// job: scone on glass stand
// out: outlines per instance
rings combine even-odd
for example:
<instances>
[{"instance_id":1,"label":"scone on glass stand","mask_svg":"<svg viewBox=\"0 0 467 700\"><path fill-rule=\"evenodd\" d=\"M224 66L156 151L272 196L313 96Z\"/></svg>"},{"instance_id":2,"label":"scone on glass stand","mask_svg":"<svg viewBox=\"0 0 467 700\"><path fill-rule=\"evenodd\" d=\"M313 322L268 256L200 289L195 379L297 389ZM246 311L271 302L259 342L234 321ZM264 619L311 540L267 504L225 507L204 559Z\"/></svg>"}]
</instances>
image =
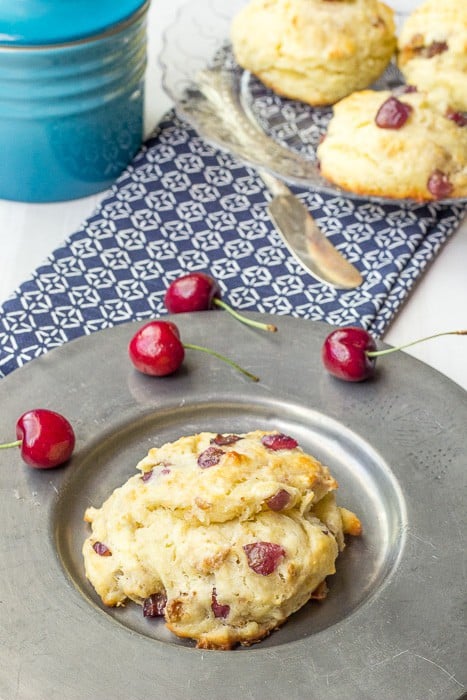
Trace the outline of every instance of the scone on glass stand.
<instances>
[{"instance_id":1,"label":"scone on glass stand","mask_svg":"<svg viewBox=\"0 0 467 700\"><path fill-rule=\"evenodd\" d=\"M145 616L164 617L167 627L178 636L195 640L200 649L230 649L239 643L249 645L262 639L312 598L326 597L326 578L335 572L335 560L344 546L344 533L360 535L361 526L356 514L337 506L334 493L337 483L324 465L302 451L294 439L281 433L256 431L243 435L197 434L154 449L137 465L140 472L114 491L100 508L89 507L84 516L93 528L83 547L86 575L106 606L122 606L129 600L141 605Z\"/></svg>"},{"instance_id":2,"label":"scone on glass stand","mask_svg":"<svg viewBox=\"0 0 467 700\"><path fill-rule=\"evenodd\" d=\"M408 83L428 92L445 109L449 108L454 111L467 111L467 0L426 0L411 13L402 27L398 42L398 64Z\"/></svg>"},{"instance_id":3,"label":"scone on glass stand","mask_svg":"<svg viewBox=\"0 0 467 700\"><path fill-rule=\"evenodd\" d=\"M366 90L354 93L335 104L325 137L316 151L323 177L346 190L362 195L422 201L467 197L467 129L460 113L440 110L437 101L408 85L392 92Z\"/></svg>"},{"instance_id":4,"label":"scone on glass stand","mask_svg":"<svg viewBox=\"0 0 467 700\"><path fill-rule=\"evenodd\" d=\"M392 9L378 0L253 0L234 17L231 29L232 45L237 62L280 96L303 101L313 106L331 105L352 91L362 89L370 85L383 73L395 51L396 46L395 25Z\"/></svg>"}]
</instances>

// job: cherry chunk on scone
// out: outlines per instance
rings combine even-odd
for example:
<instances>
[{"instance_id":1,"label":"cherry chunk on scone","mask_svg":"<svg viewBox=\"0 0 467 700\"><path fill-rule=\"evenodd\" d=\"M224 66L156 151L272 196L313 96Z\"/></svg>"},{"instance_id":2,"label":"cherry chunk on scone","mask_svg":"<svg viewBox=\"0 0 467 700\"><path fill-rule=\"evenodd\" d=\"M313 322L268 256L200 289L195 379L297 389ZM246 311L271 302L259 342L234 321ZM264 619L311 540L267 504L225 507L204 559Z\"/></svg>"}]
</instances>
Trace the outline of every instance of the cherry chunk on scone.
<instances>
[{"instance_id":1,"label":"cherry chunk on scone","mask_svg":"<svg viewBox=\"0 0 467 700\"><path fill-rule=\"evenodd\" d=\"M388 198L424 201L467 197L467 129L462 114L443 107L428 94L419 91L413 86L403 86L392 92L367 90L354 93L335 104L326 135L317 150L321 173L325 178L347 190L360 194Z\"/></svg>"},{"instance_id":2,"label":"cherry chunk on scone","mask_svg":"<svg viewBox=\"0 0 467 700\"><path fill-rule=\"evenodd\" d=\"M338 484L325 466L303 451L293 437L277 432L256 431L246 434L222 434L204 432L155 448L137 465L139 472L112 493L100 508L89 507L84 515L92 530L83 547L86 575L105 604L109 606L123 605L129 600L141 605L145 616L164 618L168 628L178 636L193 639L200 649L230 649L238 644L248 645L261 640L313 597L321 599L326 595L326 577L334 573L336 558L344 546L344 533L360 535L361 523L352 512L336 506L335 493Z\"/></svg>"},{"instance_id":3,"label":"cherry chunk on scone","mask_svg":"<svg viewBox=\"0 0 467 700\"><path fill-rule=\"evenodd\" d=\"M416 7L403 24L398 41L398 64L407 82L429 93L443 109L451 109L455 114L467 111L467 2L463 0L425 0Z\"/></svg>"}]
</instances>

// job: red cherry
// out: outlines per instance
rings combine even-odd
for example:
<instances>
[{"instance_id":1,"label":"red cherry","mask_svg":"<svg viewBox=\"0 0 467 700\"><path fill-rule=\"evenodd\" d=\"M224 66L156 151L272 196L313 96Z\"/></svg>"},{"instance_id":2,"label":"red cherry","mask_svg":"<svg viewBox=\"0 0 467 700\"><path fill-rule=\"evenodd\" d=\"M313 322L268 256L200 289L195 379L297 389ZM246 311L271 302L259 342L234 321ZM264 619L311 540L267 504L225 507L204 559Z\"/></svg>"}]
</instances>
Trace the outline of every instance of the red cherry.
<instances>
[{"instance_id":1,"label":"red cherry","mask_svg":"<svg viewBox=\"0 0 467 700\"><path fill-rule=\"evenodd\" d=\"M45 409L34 409L25 413L17 420L16 429L17 443L11 443L20 446L22 458L29 466L40 469L46 469L56 467L64 463L71 457L75 444L75 437L73 429L68 420L58 413Z\"/></svg>"},{"instance_id":2,"label":"red cherry","mask_svg":"<svg viewBox=\"0 0 467 700\"><path fill-rule=\"evenodd\" d=\"M166 290L164 301L166 307L170 313L192 312L197 311L208 310L213 308L213 301L215 297L220 297L220 289L218 284L212 277L207 274L199 272L194 272L185 275L173 281Z\"/></svg>"},{"instance_id":3,"label":"red cherry","mask_svg":"<svg viewBox=\"0 0 467 700\"><path fill-rule=\"evenodd\" d=\"M185 353L178 329L174 323L167 321L151 321L138 330L131 339L128 350L133 365L142 373L153 376L165 376L174 373L182 364Z\"/></svg>"},{"instance_id":4,"label":"red cherry","mask_svg":"<svg viewBox=\"0 0 467 700\"><path fill-rule=\"evenodd\" d=\"M372 336L365 330L359 327L344 327L331 332L325 339L321 352L323 364L330 374L340 379L351 382L359 382L373 376L377 357L386 355L434 338L450 335L467 335L467 330L446 331L431 335L402 345L381 350L376 350L376 344Z\"/></svg>"},{"instance_id":5,"label":"red cherry","mask_svg":"<svg viewBox=\"0 0 467 700\"><path fill-rule=\"evenodd\" d=\"M193 272L176 279L170 283L165 293L164 302L167 309L170 313L192 312L208 310L218 307L224 309L239 321L252 327L267 331L275 332L278 328L272 324L267 324L253 320L242 315L222 300L219 286L215 279L206 273Z\"/></svg>"},{"instance_id":6,"label":"red cherry","mask_svg":"<svg viewBox=\"0 0 467 700\"><path fill-rule=\"evenodd\" d=\"M128 348L130 358L136 369L145 374L160 377L169 375L178 370L183 361L186 349L199 350L216 357L242 373L254 381L259 381L257 377L241 367L237 363L211 349L194 344L181 342L178 327L170 321L150 321L137 331L131 339Z\"/></svg>"},{"instance_id":7,"label":"red cherry","mask_svg":"<svg viewBox=\"0 0 467 700\"><path fill-rule=\"evenodd\" d=\"M365 330L359 327L347 327L335 330L326 337L322 349L322 360L326 369L335 377L352 382L362 381L373 375L377 359L368 356L368 351L376 351L376 345L372 336Z\"/></svg>"}]
</instances>

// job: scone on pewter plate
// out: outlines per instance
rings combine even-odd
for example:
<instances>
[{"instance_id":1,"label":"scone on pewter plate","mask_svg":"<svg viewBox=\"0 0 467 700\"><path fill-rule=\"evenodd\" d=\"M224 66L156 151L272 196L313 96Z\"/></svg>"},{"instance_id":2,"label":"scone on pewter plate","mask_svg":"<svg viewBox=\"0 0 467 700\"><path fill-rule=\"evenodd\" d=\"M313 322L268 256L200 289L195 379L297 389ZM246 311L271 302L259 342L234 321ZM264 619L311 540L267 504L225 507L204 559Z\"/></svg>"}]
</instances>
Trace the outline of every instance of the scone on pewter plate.
<instances>
[{"instance_id":1,"label":"scone on pewter plate","mask_svg":"<svg viewBox=\"0 0 467 700\"><path fill-rule=\"evenodd\" d=\"M318 147L317 155L323 177L347 190L360 194L396 198L408 198L421 201L467 196L467 128L436 108L436 102L432 102L427 95L406 86L407 93L396 94L386 91L360 91L345 98L335 105L325 138Z\"/></svg>"},{"instance_id":2,"label":"scone on pewter plate","mask_svg":"<svg viewBox=\"0 0 467 700\"><path fill-rule=\"evenodd\" d=\"M248 645L261 640L313 597L321 599L326 595L326 577L334 573L337 555L344 547L344 533L359 535L362 527L356 515L336 505L334 492L338 485L326 467L302 451L294 439L281 433L256 431L243 435L196 434L151 450L137 466L140 471L112 493L100 508L89 507L84 516L93 528L83 547L86 575L105 604L109 606L124 605L128 598L143 607L143 615L165 617L167 627L178 636L194 639L200 649L230 649L238 643Z\"/></svg>"},{"instance_id":3,"label":"scone on pewter plate","mask_svg":"<svg viewBox=\"0 0 467 700\"><path fill-rule=\"evenodd\" d=\"M277 94L316 106L332 104L353 91L367 87L383 73L396 49L395 27L392 9L378 0L253 0L234 17L231 28L232 45L236 59L240 66L254 74Z\"/></svg>"},{"instance_id":4,"label":"scone on pewter plate","mask_svg":"<svg viewBox=\"0 0 467 700\"><path fill-rule=\"evenodd\" d=\"M446 109L461 111L467 111L467 0L427 0L417 7L409 16L402 27L398 42L398 64L407 82L427 91Z\"/></svg>"}]
</instances>

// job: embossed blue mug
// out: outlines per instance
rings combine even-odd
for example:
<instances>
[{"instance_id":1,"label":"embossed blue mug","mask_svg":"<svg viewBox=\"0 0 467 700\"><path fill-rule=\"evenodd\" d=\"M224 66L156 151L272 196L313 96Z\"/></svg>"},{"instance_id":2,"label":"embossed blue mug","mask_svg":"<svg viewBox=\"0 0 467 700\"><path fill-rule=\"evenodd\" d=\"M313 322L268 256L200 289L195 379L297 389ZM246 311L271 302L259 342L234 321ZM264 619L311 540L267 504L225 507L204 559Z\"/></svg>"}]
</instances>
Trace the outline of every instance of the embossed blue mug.
<instances>
[{"instance_id":1,"label":"embossed blue mug","mask_svg":"<svg viewBox=\"0 0 467 700\"><path fill-rule=\"evenodd\" d=\"M49 202L78 198L106 189L127 165L141 144L143 134L144 78L146 63L146 19L149 0L15 0L0 0L0 198L30 202Z\"/></svg>"}]
</instances>

